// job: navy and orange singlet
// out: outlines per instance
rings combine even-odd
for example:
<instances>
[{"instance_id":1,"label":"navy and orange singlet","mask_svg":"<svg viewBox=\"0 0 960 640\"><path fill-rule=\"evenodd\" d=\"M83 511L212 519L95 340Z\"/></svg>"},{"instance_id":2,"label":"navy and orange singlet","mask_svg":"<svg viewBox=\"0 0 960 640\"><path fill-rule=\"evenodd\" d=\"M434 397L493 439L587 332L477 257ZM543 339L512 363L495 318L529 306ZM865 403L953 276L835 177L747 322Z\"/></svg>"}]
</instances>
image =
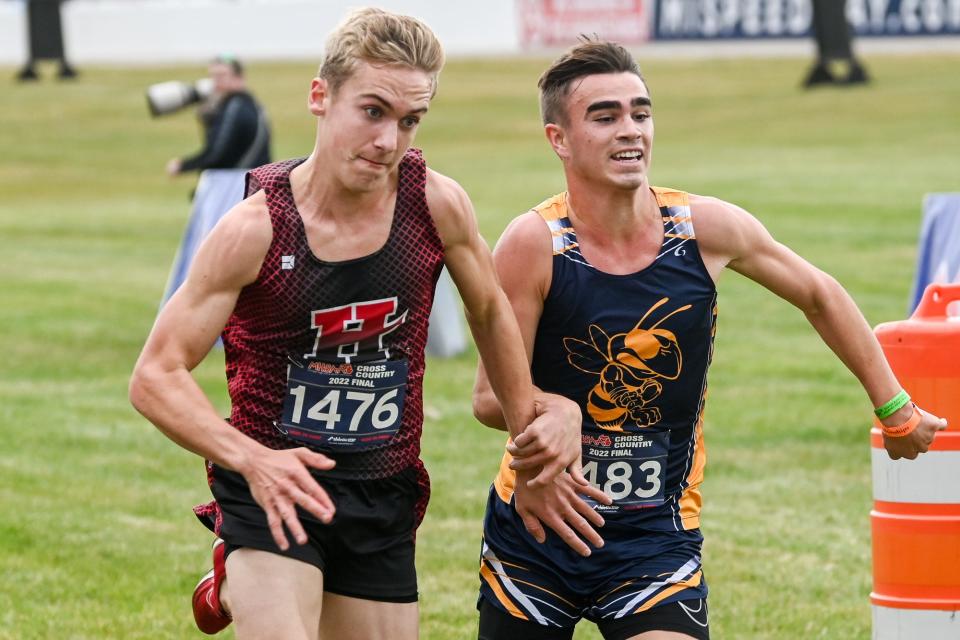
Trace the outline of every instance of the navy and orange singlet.
<instances>
[{"instance_id":1,"label":"navy and orange singlet","mask_svg":"<svg viewBox=\"0 0 960 640\"><path fill-rule=\"evenodd\" d=\"M536 333L532 363L533 382L544 391L559 394L578 402L582 412L583 471L589 481L614 499L613 506L594 505L607 522L600 532L607 544L583 560L552 534L545 545L527 544L523 527L511 504L516 473L509 469L510 455L505 454L488 503L481 568L482 594L492 602L515 616L563 626L581 615L596 620L608 615L620 616L673 600L706 596L706 588L701 576L699 520L705 453L702 429L708 365L711 360L716 317L716 287L698 251L687 193L653 187L663 222L663 242L654 262L638 272L624 275L607 274L590 265L581 252L570 220L565 192L534 207L552 233L552 280Z\"/></svg>"}]
</instances>

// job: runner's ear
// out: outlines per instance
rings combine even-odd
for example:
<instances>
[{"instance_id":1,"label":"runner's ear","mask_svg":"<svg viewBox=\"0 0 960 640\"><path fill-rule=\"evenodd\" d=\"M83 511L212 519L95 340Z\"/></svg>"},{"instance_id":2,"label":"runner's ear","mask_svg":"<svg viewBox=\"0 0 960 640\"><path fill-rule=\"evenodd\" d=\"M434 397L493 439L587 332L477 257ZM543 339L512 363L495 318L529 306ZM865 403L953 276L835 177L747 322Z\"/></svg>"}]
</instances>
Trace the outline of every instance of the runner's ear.
<instances>
[{"instance_id":1,"label":"runner's ear","mask_svg":"<svg viewBox=\"0 0 960 640\"><path fill-rule=\"evenodd\" d=\"M550 123L544 126L544 131L548 141L556 154L562 159L568 158L569 154L566 143L564 129L555 123Z\"/></svg>"},{"instance_id":2,"label":"runner's ear","mask_svg":"<svg viewBox=\"0 0 960 640\"><path fill-rule=\"evenodd\" d=\"M328 108L330 96L330 87L328 81L323 78L316 77L311 82L307 103L309 111L314 115L319 117L325 115Z\"/></svg>"}]
</instances>

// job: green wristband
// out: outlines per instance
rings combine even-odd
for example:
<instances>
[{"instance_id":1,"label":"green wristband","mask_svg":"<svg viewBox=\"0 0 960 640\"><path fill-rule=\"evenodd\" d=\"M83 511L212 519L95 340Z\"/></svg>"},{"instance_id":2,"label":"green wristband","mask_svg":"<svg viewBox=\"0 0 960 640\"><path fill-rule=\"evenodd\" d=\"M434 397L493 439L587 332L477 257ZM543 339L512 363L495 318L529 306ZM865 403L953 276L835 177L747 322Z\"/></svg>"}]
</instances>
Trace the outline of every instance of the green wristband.
<instances>
[{"instance_id":1,"label":"green wristband","mask_svg":"<svg viewBox=\"0 0 960 640\"><path fill-rule=\"evenodd\" d=\"M875 415L882 420L892 415L911 401L910 396L905 392L907 391L901 389L899 393L895 395L892 399L874 410Z\"/></svg>"}]
</instances>

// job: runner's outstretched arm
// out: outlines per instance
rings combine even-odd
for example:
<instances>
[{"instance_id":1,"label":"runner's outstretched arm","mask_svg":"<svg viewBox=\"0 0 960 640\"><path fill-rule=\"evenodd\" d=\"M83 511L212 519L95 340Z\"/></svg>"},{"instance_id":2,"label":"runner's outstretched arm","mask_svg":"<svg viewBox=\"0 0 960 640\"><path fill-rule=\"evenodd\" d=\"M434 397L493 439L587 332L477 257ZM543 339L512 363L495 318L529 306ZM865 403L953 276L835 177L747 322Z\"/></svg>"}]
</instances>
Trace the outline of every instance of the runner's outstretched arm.
<instances>
[{"instance_id":1,"label":"runner's outstretched arm","mask_svg":"<svg viewBox=\"0 0 960 640\"><path fill-rule=\"evenodd\" d=\"M575 535L574 530L596 547L602 546L602 539L593 527L601 527L604 519L576 494L585 495L601 503L610 504L610 498L588 483L581 473L581 413L578 405L565 397L536 390L535 396L538 418L529 429L539 428L539 440L525 439L526 431L507 446L514 459L510 465L516 472L515 505L528 531L541 543L546 539L541 521L555 531L569 545L583 555L589 555L589 547ZM548 230L536 214L526 214L513 222L504 233L493 256L496 271L519 327L525 350L525 366L529 369L532 357L534 337L550 282L551 243ZM501 404L491 385L493 374L485 357L479 363L474 395L474 412L480 422L497 428L503 421ZM570 473L556 475L548 484L531 478L539 464L550 463L541 456L546 449L563 451L561 462ZM545 504L560 512L539 514Z\"/></svg>"},{"instance_id":2,"label":"runner's outstretched arm","mask_svg":"<svg viewBox=\"0 0 960 640\"><path fill-rule=\"evenodd\" d=\"M741 208L713 198L692 197L691 204L697 207L696 225L698 241L709 269L726 266L755 281L800 309L824 341L860 382L875 408L897 395L901 387L890 367L874 334L854 301L837 281L774 239L759 221ZM928 450L936 432L946 428L946 421L930 413L923 413L919 426L906 437L883 437L890 458L913 458ZM903 424L912 416L913 406L909 404L881 422L887 426Z\"/></svg>"},{"instance_id":3,"label":"runner's outstretched arm","mask_svg":"<svg viewBox=\"0 0 960 640\"><path fill-rule=\"evenodd\" d=\"M243 286L255 280L272 238L272 229L262 191L234 207L217 225L199 249L186 280L161 311L134 369L129 390L131 403L167 436L181 446L221 466L241 473L250 485L252 494L266 513L273 537L283 550L290 546L282 527L287 527L298 543L306 543L306 536L294 509L299 505L325 522L333 518L334 504L310 474L309 468L328 470L335 464L325 456L305 449L273 450L244 435L221 418L190 373L208 353L228 320Z\"/></svg>"}]
</instances>

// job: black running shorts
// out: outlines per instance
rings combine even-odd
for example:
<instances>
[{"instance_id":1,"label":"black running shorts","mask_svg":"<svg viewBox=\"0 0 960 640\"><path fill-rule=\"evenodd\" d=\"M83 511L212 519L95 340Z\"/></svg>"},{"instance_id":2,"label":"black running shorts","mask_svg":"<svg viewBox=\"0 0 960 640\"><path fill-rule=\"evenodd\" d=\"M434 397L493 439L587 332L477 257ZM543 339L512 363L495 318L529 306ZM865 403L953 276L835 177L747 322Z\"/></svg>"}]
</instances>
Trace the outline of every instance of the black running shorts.
<instances>
[{"instance_id":1,"label":"black running shorts","mask_svg":"<svg viewBox=\"0 0 960 640\"><path fill-rule=\"evenodd\" d=\"M648 631L669 631L683 633L699 640L709 640L709 632L706 599L693 599L676 601L654 607L645 611L618 618L599 621L598 626L604 640L625 640ZM541 625L535 622L515 617L481 598L478 606L480 613L479 640L513 640L521 638L525 640L572 640L574 632L574 625L561 627Z\"/></svg>"},{"instance_id":2,"label":"black running shorts","mask_svg":"<svg viewBox=\"0 0 960 640\"><path fill-rule=\"evenodd\" d=\"M415 505L419 495L416 471L412 466L394 476L372 480L354 480L332 479L321 474L314 475L337 507L332 523L325 524L298 507L298 516L308 536L307 544L298 545L288 533L291 546L284 552L275 543L269 529L265 512L253 499L246 481L240 474L214 465L211 490L223 513L220 534L227 544L226 553L244 547L267 551L306 562L319 568L324 575L324 591L346 596L377 601L405 603L418 601L415 561Z\"/></svg>"}]
</instances>

